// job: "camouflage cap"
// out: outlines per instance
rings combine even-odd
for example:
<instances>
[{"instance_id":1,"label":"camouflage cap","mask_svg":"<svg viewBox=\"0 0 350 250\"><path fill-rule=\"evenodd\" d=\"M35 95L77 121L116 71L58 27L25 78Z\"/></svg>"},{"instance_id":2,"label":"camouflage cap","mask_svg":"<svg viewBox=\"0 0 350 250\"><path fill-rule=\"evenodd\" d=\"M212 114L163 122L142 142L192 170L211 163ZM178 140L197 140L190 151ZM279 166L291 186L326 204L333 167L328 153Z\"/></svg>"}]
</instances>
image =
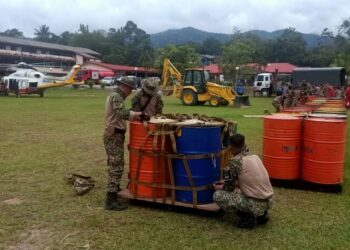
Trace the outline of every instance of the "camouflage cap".
<instances>
[{"instance_id":1,"label":"camouflage cap","mask_svg":"<svg viewBox=\"0 0 350 250\"><path fill-rule=\"evenodd\" d=\"M143 79L141 82L142 88L147 94L152 95L156 94L157 93L159 89L159 85L160 79L157 77L150 77Z\"/></svg>"},{"instance_id":2,"label":"camouflage cap","mask_svg":"<svg viewBox=\"0 0 350 250\"><path fill-rule=\"evenodd\" d=\"M117 83L120 84L120 83L128 86L134 89L136 89L136 81L128 77L122 77L119 79L117 79Z\"/></svg>"},{"instance_id":3,"label":"camouflage cap","mask_svg":"<svg viewBox=\"0 0 350 250\"><path fill-rule=\"evenodd\" d=\"M66 180L69 184L73 185L77 195L82 195L94 188L94 184L95 180L91 177L73 173L74 174L69 174L66 176Z\"/></svg>"}]
</instances>

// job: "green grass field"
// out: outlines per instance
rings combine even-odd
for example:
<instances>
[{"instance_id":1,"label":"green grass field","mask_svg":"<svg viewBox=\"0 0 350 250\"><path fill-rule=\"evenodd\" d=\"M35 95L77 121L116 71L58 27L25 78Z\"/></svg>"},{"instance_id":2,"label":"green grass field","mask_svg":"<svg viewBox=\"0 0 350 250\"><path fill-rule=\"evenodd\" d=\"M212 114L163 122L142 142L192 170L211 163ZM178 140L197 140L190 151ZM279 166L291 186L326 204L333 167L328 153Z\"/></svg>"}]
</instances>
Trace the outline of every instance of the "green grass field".
<instances>
[{"instance_id":1,"label":"green grass field","mask_svg":"<svg viewBox=\"0 0 350 250\"><path fill-rule=\"evenodd\" d=\"M340 195L280 188L275 188L275 201L270 223L264 227L259 227L251 231L243 231L233 227L226 216L222 217L208 216L204 214L171 211L142 206L130 205L128 210L120 212L104 211L103 206L107 176L105 162L105 155L102 139L104 124L104 102L109 90L60 88L47 91L44 98L33 96L20 98L10 97L0 97L0 249L350 249L350 130L348 125L344 192ZM244 118L241 114L263 114L265 109L272 111L271 100L267 98L252 98L252 107L240 109L229 107L212 108L207 106L195 107L185 107L172 97L165 97L165 113L197 113L231 119L238 122L239 132L245 134L251 150L261 156L262 144L262 119ZM77 172L95 177L96 187L85 196L76 196L72 188L64 181L64 176L72 172ZM123 181L123 186L127 184L126 174Z\"/></svg>"}]
</instances>

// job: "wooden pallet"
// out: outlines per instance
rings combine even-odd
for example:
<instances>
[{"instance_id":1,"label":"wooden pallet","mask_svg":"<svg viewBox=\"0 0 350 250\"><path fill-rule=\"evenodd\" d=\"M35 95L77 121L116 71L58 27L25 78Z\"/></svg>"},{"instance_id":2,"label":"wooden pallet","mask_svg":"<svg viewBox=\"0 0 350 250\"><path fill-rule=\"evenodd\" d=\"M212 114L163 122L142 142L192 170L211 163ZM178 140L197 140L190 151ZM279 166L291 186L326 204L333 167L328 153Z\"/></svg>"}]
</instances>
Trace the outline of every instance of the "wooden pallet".
<instances>
[{"instance_id":1,"label":"wooden pallet","mask_svg":"<svg viewBox=\"0 0 350 250\"><path fill-rule=\"evenodd\" d=\"M157 198L154 200L151 198L135 197L131 194L129 189L124 189L118 193L118 196L122 198L133 200L145 201L148 202L162 204L171 205L181 207L196 209L212 212L218 212L221 210L219 206L215 203L202 204L198 204L195 208L194 205L190 203L179 202L177 201L172 202L170 197L166 197L164 201L163 198Z\"/></svg>"}]
</instances>

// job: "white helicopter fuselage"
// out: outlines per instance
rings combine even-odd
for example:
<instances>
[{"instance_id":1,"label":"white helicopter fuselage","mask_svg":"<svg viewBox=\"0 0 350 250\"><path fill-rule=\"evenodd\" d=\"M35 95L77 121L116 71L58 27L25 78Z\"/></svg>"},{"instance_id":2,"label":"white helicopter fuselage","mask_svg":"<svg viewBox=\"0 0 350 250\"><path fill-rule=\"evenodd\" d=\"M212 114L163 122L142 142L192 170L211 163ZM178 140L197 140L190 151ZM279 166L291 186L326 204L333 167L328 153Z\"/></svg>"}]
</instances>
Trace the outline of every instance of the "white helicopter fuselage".
<instances>
[{"instance_id":1,"label":"white helicopter fuselage","mask_svg":"<svg viewBox=\"0 0 350 250\"><path fill-rule=\"evenodd\" d=\"M19 69L15 72L3 78L3 81L7 90L10 92L14 93L18 96L22 94L38 94L42 97L45 89L52 87L57 87L66 85L71 83L73 81L68 77L74 78L75 75L79 67L74 66L67 76L63 77L59 77L49 76L42 73L33 69Z\"/></svg>"}]
</instances>

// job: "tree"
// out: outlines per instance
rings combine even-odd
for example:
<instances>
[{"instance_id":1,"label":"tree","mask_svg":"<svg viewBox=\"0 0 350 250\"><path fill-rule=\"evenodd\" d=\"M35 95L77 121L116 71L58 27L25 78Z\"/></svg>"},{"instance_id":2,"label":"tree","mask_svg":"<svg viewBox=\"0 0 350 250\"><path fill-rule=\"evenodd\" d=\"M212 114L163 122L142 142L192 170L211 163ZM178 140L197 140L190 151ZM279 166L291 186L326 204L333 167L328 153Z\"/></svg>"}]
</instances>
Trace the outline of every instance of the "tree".
<instances>
[{"instance_id":1,"label":"tree","mask_svg":"<svg viewBox=\"0 0 350 250\"><path fill-rule=\"evenodd\" d=\"M33 39L40 41L46 42L50 42L51 40L51 34L49 27L45 25L40 25L38 29L35 29L35 33L34 34L36 37Z\"/></svg>"},{"instance_id":2,"label":"tree","mask_svg":"<svg viewBox=\"0 0 350 250\"><path fill-rule=\"evenodd\" d=\"M350 18L349 18L345 20L344 19L338 30L338 34L335 38L336 49L337 53L333 61L332 65L334 66L338 66L346 68L347 72L350 72L350 22Z\"/></svg>"},{"instance_id":3,"label":"tree","mask_svg":"<svg viewBox=\"0 0 350 250\"><path fill-rule=\"evenodd\" d=\"M2 32L0 32L0 36L1 35L12 37L19 38L24 38L23 32L22 32L15 28L11 29L7 29L6 31Z\"/></svg>"},{"instance_id":4,"label":"tree","mask_svg":"<svg viewBox=\"0 0 350 250\"><path fill-rule=\"evenodd\" d=\"M350 55L348 54L343 53L339 53L334 59L332 64L331 65L331 66L338 67L344 67L348 73L349 71L350 73Z\"/></svg>"},{"instance_id":5,"label":"tree","mask_svg":"<svg viewBox=\"0 0 350 250\"><path fill-rule=\"evenodd\" d=\"M103 53L103 58L106 62L136 66L152 67L154 63L154 53L153 48L151 44L149 35L144 31L142 29L138 28L136 24L131 21L128 21L125 26L118 28L120 29L110 28L108 31L106 36L110 49L109 53Z\"/></svg>"},{"instance_id":6,"label":"tree","mask_svg":"<svg viewBox=\"0 0 350 250\"><path fill-rule=\"evenodd\" d=\"M120 64L125 64L126 62L124 45L124 41L122 32L122 28L119 28L118 30L114 28L110 28L108 31L107 36L107 40L110 45L110 50L108 54L104 54L102 58L105 61L109 63Z\"/></svg>"},{"instance_id":7,"label":"tree","mask_svg":"<svg viewBox=\"0 0 350 250\"><path fill-rule=\"evenodd\" d=\"M241 41L237 41L229 44L224 47L221 65L222 65L223 70L226 77L232 77L237 73L236 71L236 67L252 62L253 62L253 51L250 45L246 44Z\"/></svg>"},{"instance_id":8,"label":"tree","mask_svg":"<svg viewBox=\"0 0 350 250\"><path fill-rule=\"evenodd\" d=\"M307 65L313 67L327 67L331 64L336 52L335 49L334 42L334 38L333 34L328 28L324 28L319 38L318 39L318 45L315 47L310 49L306 52L306 56L304 61L305 65Z\"/></svg>"},{"instance_id":9,"label":"tree","mask_svg":"<svg viewBox=\"0 0 350 250\"><path fill-rule=\"evenodd\" d=\"M237 31L233 36L231 41L227 43L224 47L222 55L221 64L224 71L226 77L232 77L236 75L236 67L240 67L240 72L245 71L250 71L247 69L245 69L244 65L250 63L259 63L263 64L266 62L265 55L267 50L266 45L261 39L254 35L250 34L243 34Z\"/></svg>"},{"instance_id":10,"label":"tree","mask_svg":"<svg viewBox=\"0 0 350 250\"><path fill-rule=\"evenodd\" d=\"M164 58L169 58L170 60L174 65L180 72L184 72L186 68L194 67L199 66L199 55L195 50L194 48L189 45L168 45L158 50L157 53L155 65L159 68L162 68Z\"/></svg>"},{"instance_id":11,"label":"tree","mask_svg":"<svg viewBox=\"0 0 350 250\"><path fill-rule=\"evenodd\" d=\"M338 34L347 38L350 38L350 18L343 20L342 24L340 25L338 30Z\"/></svg>"},{"instance_id":12,"label":"tree","mask_svg":"<svg viewBox=\"0 0 350 250\"><path fill-rule=\"evenodd\" d=\"M124 42L125 56L126 63L130 65L142 65L142 58L146 50L149 54L153 54L153 49L150 40L150 36L143 30L138 28L136 24L129 20L124 27L118 31L122 34L123 42Z\"/></svg>"},{"instance_id":13,"label":"tree","mask_svg":"<svg viewBox=\"0 0 350 250\"><path fill-rule=\"evenodd\" d=\"M60 38L59 43L65 45L70 45L72 40L74 36L74 34L69 32L70 31L64 31L60 36Z\"/></svg>"},{"instance_id":14,"label":"tree","mask_svg":"<svg viewBox=\"0 0 350 250\"><path fill-rule=\"evenodd\" d=\"M104 55L108 55L111 51L111 45L108 39L107 33L103 30L95 30L91 32L90 33L89 27L88 25L80 24L79 29L79 31L73 34L70 39L70 43L69 45L80 47L88 48L97 52L101 53L103 59ZM69 37L69 34L66 35Z\"/></svg>"},{"instance_id":15,"label":"tree","mask_svg":"<svg viewBox=\"0 0 350 250\"><path fill-rule=\"evenodd\" d=\"M144 52L141 56L140 61L140 65L146 67L146 68L150 68L154 66L154 62L155 62L154 58L153 51L144 51Z\"/></svg>"},{"instance_id":16,"label":"tree","mask_svg":"<svg viewBox=\"0 0 350 250\"><path fill-rule=\"evenodd\" d=\"M222 46L223 44L218 40L214 38L208 38L201 43L203 44L199 44L197 50L200 54L216 55L220 55L222 51Z\"/></svg>"},{"instance_id":17,"label":"tree","mask_svg":"<svg viewBox=\"0 0 350 250\"><path fill-rule=\"evenodd\" d=\"M302 35L293 28L288 28L280 35L272 45L272 49L270 51L269 57L269 61L274 62L289 62L293 64L300 65L304 65L304 60L306 53L306 43L303 38Z\"/></svg>"}]
</instances>

